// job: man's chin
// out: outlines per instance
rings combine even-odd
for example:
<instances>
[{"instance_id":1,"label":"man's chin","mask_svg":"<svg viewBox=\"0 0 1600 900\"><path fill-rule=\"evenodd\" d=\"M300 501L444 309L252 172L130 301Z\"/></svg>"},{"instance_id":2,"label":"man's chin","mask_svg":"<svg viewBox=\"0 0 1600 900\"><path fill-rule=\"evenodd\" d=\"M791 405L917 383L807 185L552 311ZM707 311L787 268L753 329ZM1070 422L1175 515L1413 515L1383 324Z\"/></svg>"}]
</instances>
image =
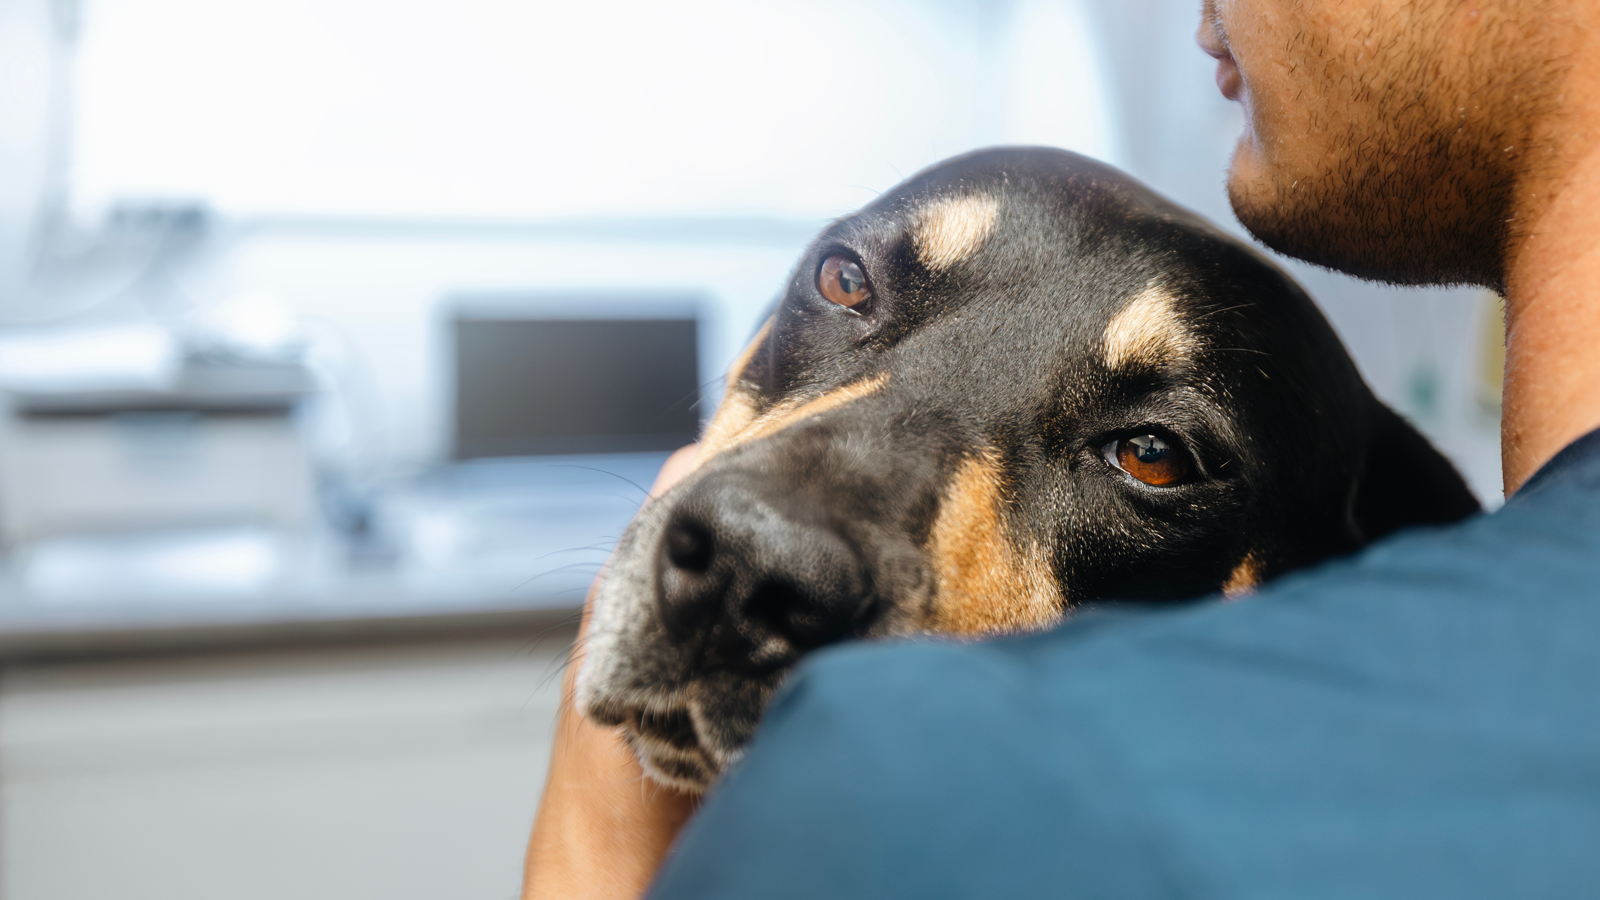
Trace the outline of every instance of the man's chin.
<instances>
[{"instance_id":1,"label":"man's chin","mask_svg":"<svg viewBox=\"0 0 1600 900\"><path fill-rule=\"evenodd\" d=\"M1284 255L1331 268L1342 269L1349 261L1344 254L1331 252L1338 240L1324 224L1329 212L1325 204L1317 201L1310 190L1301 190L1300 179L1293 180L1287 189L1273 178L1262 164L1247 133L1239 142L1230 165L1226 186L1230 204L1238 220L1254 238L1267 247Z\"/></svg>"},{"instance_id":2,"label":"man's chin","mask_svg":"<svg viewBox=\"0 0 1600 900\"><path fill-rule=\"evenodd\" d=\"M1293 179L1286 185L1263 172L1242 140L1227 180L1228 195L1236 217L1257 241L1277 253L1367 280L1402 286L1469 284L1499 289L1500 244L1492 234L1474 234L1470 228L1441 228L1437 222L1409 221L1408 210L1383 208L1383 198L1349 196L1360 191L1360 179L1322 175ZM1454 221L1466 223L1471 217L1464 214ZM1348 193L1342 195L1329 188L1334 185Z\"/></svg>"}]
</instances>

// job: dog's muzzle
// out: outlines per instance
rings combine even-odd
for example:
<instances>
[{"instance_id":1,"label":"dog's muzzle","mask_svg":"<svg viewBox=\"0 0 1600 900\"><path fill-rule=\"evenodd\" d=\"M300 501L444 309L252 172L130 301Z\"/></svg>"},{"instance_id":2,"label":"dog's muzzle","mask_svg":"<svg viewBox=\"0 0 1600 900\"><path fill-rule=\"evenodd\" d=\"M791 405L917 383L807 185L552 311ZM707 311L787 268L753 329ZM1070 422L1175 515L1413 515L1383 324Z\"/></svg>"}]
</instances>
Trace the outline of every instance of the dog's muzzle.
<instances>
[{"instance_id":1,"label":"dog's muzzle","mask_svg":"<svg viewBox=\"0 0 1600 900\"><path fill-rule=\"evenodd\" d=\"M878 584L878 574L918 568L899 555L891 569L883 570L884 541L867 538L872 528L807 492L795 479L774 479L744 467L706 470L646 508L626 534L601 583L590 632L587 659L579 680L579 700L587 716L621 728L650 775L688 790L704 789L741 754L771 696L788 670L812 649L848 638L866 636L892 619L885 599L896 587Z\"/></svg>"},{"instance_id":2,"label":"dog's muzzle","mask_svg":"<svg viewBox=\"0 0 1600 900\"><path fill-rule=\"evenodd\" d=\"M841 639L858 630L875 605L870 572L841 524L820 519L816 505L784 502L746 473L716 473L695 483L667 518L655 557L657 615L671 643L698 659L700 669L725 669L756 674L791 665L805 652Z\"/></svg>"}]
</instances>

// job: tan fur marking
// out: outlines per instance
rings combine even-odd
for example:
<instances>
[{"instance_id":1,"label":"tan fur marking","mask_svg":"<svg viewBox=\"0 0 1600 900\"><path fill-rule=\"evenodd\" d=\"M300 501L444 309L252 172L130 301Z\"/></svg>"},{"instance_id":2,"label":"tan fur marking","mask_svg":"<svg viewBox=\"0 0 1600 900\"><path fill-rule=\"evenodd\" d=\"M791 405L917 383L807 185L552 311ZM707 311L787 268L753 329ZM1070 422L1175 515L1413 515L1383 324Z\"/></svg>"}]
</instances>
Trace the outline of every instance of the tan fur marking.
<instances>
[{"instance_id":1,"label":"tan fur marking","mask_svg":"<svg viewBox=\"0 0 1600 900\"><path fill-rule=\"evenodd\" d=\"M1253 554L1247 554L1232 571L1222 588L1225 597L1230 600L1236 599L1253 594L1260 581L1260 564Z\"/></svg>"},{"instance_id":2,"label":"tan fur marking","mask_svg":"<svg viewBox=\"0 0 1600 900\"><path fill-rule=\"evenodd\" d=\"M1185 360L1195 352L1199 343L1197 337L1180 315L1176 297L1160 286L1150 286L1137 295L1112 318L1103 335L1103 357L1108 368L1115 369L1126 367L1159 368Z\"/></svg>"},{"instance_id":3,"label":"tan fur marking","mask_svg":"<svg viewBox=\"0 0 1600 900\"><path fill-rule=\"evenodd\" d=\"M711 457L740 445L774 434L799 422L879 391L887 382L887 375L880 375L807 398L800 398L780 403L758 416L747 419L736 429L730 425L726 434L718 434L716 444L711 444L711 432L710 428L696 463L697 467Z\"/></svg>"},{"instance_id":4,"label":"tan fur marking","mask_svg":"<svg viewBox=\"0 0 1600 900\"><path fill-rule=\"evenodd\" d=\"M930 630L962 634L979 634L1036 629L1060 620L1063 603L1056 579L1040 546L1018 547L1011 538L1003 517L999 459L992 453L985 453L964 462L949 485L930 542L937 591L927 625Z\"/></svg>"},{"instance_id":5,"label":"tan fur marking","mask_svg":"<svg viewBox=\"0 0 1600 900\"><path fill-rule=\"evenodd\" d=\"M728 446L734 446L768 436L806 419L878 392L888 381L887 375L881 375L853 383L810 398L801 398L778 404L757 418L746 428L733 437Z\"/></svg>"},{"instance_id":6,"label":"tan fur marking","mask_svg":"<svg viewBox=\"0 0 1600 900\"><path fill-rule=\"evenodd\" d=\"M722 451L736 434L750 425L759 414L755 386L743 384L742 378L751 361L767 340L772 326L771 318L760 329L753 340L732 363L725 378L725 394L717 411L701 436L698 459L703 460Z\"/></svg>"},{"instance_id":7,"label":"tan fur marking","mask_svg":"<svg viewBox=\"0 0 1600 900\"><path fill-rule=\"evenodd\" d=\"M918 212L913 225L913 235L919 260L932 271L942 271L964 260L980 249L991 233L997 220L1000 204L999 199L990 195L973 194L938 199Z\"/></svg>"}]
</instances>

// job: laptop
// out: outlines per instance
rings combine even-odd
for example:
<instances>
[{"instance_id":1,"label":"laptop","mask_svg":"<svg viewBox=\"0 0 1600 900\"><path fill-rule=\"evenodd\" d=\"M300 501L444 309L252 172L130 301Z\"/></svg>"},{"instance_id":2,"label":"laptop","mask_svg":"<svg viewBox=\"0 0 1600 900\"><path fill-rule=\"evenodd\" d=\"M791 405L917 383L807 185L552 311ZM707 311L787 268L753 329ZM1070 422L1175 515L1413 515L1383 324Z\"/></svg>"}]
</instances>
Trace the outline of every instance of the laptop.
<instances>
[{"instance_id":1,"label":"laptop","mask_svg":"<svg viewBox=\"0 0 1600 900\"><path fill-rule=\"evenodd\" d=\"M700 422L698 321L690 317L626 318L554 318L458 313L452 321L454 365L453 457L457 460L557 455L668 452L696 440Z\"/></svg>"}]
</instances>

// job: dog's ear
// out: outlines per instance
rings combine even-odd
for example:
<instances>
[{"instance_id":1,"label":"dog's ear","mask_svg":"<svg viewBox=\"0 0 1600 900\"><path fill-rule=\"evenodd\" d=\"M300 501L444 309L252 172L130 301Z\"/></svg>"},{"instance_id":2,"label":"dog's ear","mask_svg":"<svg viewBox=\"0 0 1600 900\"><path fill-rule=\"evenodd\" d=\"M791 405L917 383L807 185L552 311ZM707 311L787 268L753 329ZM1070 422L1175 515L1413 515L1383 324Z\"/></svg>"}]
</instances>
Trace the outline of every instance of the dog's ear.
<instances>
[{"instance_id":1,"label":"dog's ear","mask_svg":"<svg viewBox=\"0 0 1600 900\"><path fill-rule=\"evenodd\" d=\"M1366 541L1376 540L1407 526L1443 524L1459 520L1480 511L1480 505L1457 470L1422 434L1386 405L1374 400L1371 435L1366 454L1364 474L1358 486L1353 507L1355 521Z\"/></svg>"}]
</instances>

